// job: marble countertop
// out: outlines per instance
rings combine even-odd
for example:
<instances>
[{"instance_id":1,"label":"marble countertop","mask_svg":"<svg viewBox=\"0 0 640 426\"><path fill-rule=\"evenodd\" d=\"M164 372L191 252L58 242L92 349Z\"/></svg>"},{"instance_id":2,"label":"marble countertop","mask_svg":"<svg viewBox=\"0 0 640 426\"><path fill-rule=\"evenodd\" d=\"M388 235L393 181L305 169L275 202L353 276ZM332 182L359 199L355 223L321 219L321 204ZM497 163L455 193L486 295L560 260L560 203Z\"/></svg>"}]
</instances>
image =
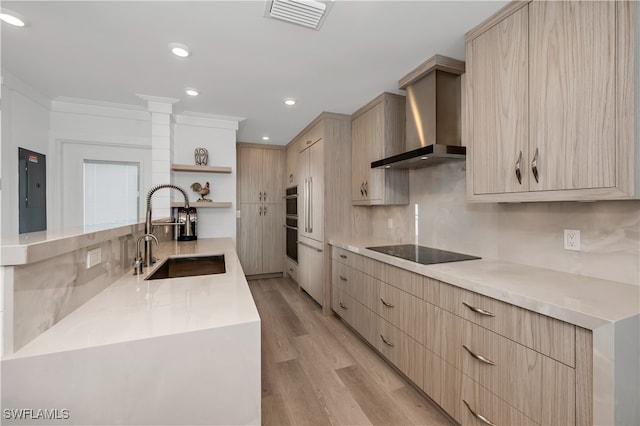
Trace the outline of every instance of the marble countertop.
<instances>
[{"instance_id":1,"label":"marble countertop","mask_svg":"<svg viewBox=\"0 0 640 426\"><path fill-rule=\"evenodd\" d=\"M144 229L144 222L134 221L130 222L86 227L81 227L35 232L9 236L3 236L0 242L0 266L20 265L39 261L82 248L98 244L103 241L131 234Z\"/></svg>"},{"instance_id":2,"label":"marble countertop","mask_svg":"<svg viewBox=\"0 0 640 426\"><path fill-rule=\"evenodd\" d=\"M162 242L153 253L159 260L153 268L146 268L142 277L129 273L101 292L16 352L4 359L11 359L118 343L160 336L235 325L260 321L258 313L232 241L227 238L213 238L187 242ZM222 274L144 281L145 277L156 268L167 256L178 257L194 254L225 254L226 272Z\"/></svg>"},{"instance_id":3,"label":"marble countertop","mask_svg":"<svg viewBox=\"0 0 640 426\"><path fill-rule=\"evenodd\" d=\"M330 240L329 244L383 262L478 293L592 330L640 314L640 286L550 270L541 268L489 259L483 259L428 265L424 265L366 249L366 247L394 244L387 241L350 241Z\"/></svg>"}]
</instances>

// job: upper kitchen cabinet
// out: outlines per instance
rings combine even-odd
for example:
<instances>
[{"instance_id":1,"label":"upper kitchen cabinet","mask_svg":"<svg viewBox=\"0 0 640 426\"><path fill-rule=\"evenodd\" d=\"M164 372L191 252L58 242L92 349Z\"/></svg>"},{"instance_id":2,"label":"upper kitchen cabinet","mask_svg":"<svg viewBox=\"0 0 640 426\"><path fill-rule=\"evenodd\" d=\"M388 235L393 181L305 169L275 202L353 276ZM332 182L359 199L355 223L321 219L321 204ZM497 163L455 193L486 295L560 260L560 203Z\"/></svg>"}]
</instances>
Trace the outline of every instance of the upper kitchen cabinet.
<instances>
[{"instance_id":1,"label":"upper kitchen cabinet","mask_svg":"<svg viewBox=\"0 0 640 426\"><path fill-rule=\"evenodd\" d=\"M300 148L300 143L301 139L297 138L291 142L287 145L286 152L286 187L290 187L299 185L298 168L298 163Z\"/></svg>"},{"instance_id":2,"label":"upper kitchen cabinet","mask_svg":"<svg viewBox=\"0 0 640 426\"><path fill-rule=\"evenodd\" d=\"M467 148L467 192L469 201L501 202L630 199L640 197L638 145L635 129L635 85L640 79L633 60L638 47L634 38L637 8L634 2L554 2L534 1L529 3L513 2L466 35L467 62L465 135Z\"/></svg>"},{"instance_id":3,"label":"upper kitchen cabinet","mask_svg":"<svg viewBox=\"0 0 640 426\"><path fill-rule=\"evenodd\" d=\"M237 181L238 203L242 204L261 203L279 203L284 195L284 191L283 187L284 179L283 173L285 168L284 150L280 149L267 149L254 145L244 144L237 147L237 157L238 167L237 169L238 177Z\"/></svg>"},{"instance_id":4,"label":"upper kitchen cabinet","mask_svg":"<svg viewBox=\"0 0 640 426\"><path fill-rule=\"evenodd\" d=\"M370 163L402 152L404 147L405 131L405 97L389 93L383 93L377 97L352 115L351 129L352 147L352 185L351 189L353 205L395 205L408 204L409 200L409 170L372 169Z\"/></svg>"}]
</instances>

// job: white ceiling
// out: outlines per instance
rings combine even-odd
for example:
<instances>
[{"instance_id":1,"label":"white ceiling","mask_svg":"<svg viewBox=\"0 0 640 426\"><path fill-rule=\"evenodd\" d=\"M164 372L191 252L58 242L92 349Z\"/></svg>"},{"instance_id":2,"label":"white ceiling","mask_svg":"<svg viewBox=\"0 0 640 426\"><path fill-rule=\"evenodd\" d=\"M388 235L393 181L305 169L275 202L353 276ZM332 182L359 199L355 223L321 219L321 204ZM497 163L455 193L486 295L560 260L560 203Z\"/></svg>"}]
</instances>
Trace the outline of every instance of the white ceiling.
<instances>
[{"instance_id":1,"label":"white ceiling","mask_svg":"<svg viewBox=\"0 0 640 426\"><path fill-rule=\"evenodd\" d=\"M177 107L183 111L245 117L238 133L238 141L262 143L262 135L270 135L272 144L285 144L323 110L349 114L383 91L397 91L397 81L419 64L436 53L464 60L464 34L504 5L506 1L353 1L336 0L321 29L317 31L264 17L265 1L2 1L2 7L18 12L29 21L28 27L16 28L2 23L2 67L49 98L68 97L142 106L144 102L135 94L141 94L182 99ZM193 53L189 59L179 59L170 54L167 46L171 42L187 43ZM198 88L200 96L190 99L182 90L188 86ZM297 98L298 103L293 109L282 104L285 97Z\"/></svg>"}]
</instances>

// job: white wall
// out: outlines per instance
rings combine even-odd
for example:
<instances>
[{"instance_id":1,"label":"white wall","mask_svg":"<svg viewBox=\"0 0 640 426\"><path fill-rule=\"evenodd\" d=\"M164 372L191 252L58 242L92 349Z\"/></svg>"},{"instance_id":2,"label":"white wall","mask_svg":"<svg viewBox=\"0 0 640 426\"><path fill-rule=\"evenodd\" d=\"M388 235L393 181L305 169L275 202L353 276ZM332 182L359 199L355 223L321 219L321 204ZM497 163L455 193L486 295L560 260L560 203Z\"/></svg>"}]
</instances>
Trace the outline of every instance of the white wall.
<instances>
[{"instance_id":1,"label":"white wall","mask_svg":"<svg viewBox=\"0 0 640 426\"><path fill-rule=\"evenodd\" d=\"M151 129L150 114L142 107L113 104L101 104L73 99L65 99L53 101L50 123L50 143L51 163L56 168L49 176L50 187L55 188L50 207L49 229L65 228L82 225L82 207L83 203L82 178L82 166L85 159L112 161L134 161L140 163L140 215L144 215L146 191L151 183Z\"/></svg>"},{"instance_id":2,"label":"white wall","mask_svg":"<svg viewBox=\"0 0 640 426\"><path fill-rule=\"evenodd\" d=\"M208 166L228 166L232 168L232 174L222 174L179 172L174 172L173 183L185 189L190 196L190 201L196 201L200 195L192 191L190 187L192 183L197 182L201 184L210 183L211 193L206 197L214 201L231 202L233 206L225 208L198 208L198 236L202 238L213 237L228 237L236 240L236 220L235 216L236 194L236 133L239 123L235 120L194 117L186 115L178 115L174 127L173 156L175 163L195 165L194 152L195 147L203 147L207 149L209 155ZM181 194L174 194L175 200L181 200Z\"/></svg>"},{"instance_id":3,"label":"white wall","mask_svg":"<svg viewBox=\"0 0 640 426\"><path fill-rule=\"evenodd\" d=\"M47 177L55 167L51 160L48 135L49 125L49 109L50 105L48 99L6 71L2 69L2 132L1 155L2 187L1 196L2 220L1 229L2 235L18 234L18 148L21 147L41 153L47 156ZM47 196L48 224L52 218L49 213L52 197L51 187L48 178Z\"/></svg>"}]
</instances>

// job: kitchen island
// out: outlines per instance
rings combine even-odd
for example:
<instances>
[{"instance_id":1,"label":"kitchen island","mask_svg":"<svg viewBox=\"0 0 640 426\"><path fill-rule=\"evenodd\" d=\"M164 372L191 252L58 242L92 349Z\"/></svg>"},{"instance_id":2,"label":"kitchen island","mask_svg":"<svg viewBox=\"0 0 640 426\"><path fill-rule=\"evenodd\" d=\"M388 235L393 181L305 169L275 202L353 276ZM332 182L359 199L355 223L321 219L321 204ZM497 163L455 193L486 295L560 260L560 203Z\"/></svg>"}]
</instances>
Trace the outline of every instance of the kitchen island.
<instances>
[{"instance_id":1,"label":"kitchen island","mask_svg":"<svg viewBox=\"0 0 640 426\"><path fill-rule=\"evenodd\" d=\"M32 424L38 409L52 410L59 417L47 418L49 424L260 424L260 319L231 239L201 239L193 242L163 242L155 251L158 261L154 268L146 268L142 276L128 273L18 350L2 358L2 403L4 424ZM172 279L144 280L168 256L194 255L225 255L226 273ZM23 420L7 417L7 409L33 409Z\"/></svg>"}]
</instances>

